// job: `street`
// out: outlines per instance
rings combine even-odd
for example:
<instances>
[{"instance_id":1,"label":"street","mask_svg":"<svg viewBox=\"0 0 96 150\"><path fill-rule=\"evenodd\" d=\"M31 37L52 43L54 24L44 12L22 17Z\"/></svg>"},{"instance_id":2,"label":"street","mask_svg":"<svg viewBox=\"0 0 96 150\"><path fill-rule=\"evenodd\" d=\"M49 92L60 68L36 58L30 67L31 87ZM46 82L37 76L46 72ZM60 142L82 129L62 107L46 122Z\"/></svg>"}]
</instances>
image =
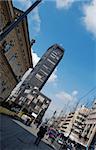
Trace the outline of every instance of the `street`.
<instances>
[{"instance_id":1,"label":"street","mask_svg":"<svg viewBox=\"0 0 96 150\"><path fill-rule=\"evenodd\" d=\"M0 116L0 149L3 150L52 150L52 148L48 146L45 142L41 141L40 145L38 146L34 145L34 142L36 138L36 136L31 133L18 124L11 118L7 116L1 115ZM31 127L29 127L29 130L31 130Z\"/></svg>"}]
</instances>

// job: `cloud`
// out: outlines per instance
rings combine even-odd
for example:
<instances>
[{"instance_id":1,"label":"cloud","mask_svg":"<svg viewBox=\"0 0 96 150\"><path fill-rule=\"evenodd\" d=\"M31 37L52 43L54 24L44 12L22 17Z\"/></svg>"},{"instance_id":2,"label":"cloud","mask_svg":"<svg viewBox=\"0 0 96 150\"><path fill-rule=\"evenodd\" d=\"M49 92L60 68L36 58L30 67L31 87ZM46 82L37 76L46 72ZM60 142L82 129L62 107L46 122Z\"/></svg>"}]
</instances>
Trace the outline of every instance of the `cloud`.
<instances>
[{"instance_id":1,"label":"cloud","mask_svg":"<svg viewBox=\"0 0 96 150\"><path fill-rule=\"evenodd\" d=\"M46 117L50 118L55 110L56 112L57 110L57 114L58 116L61 112L62 110L62 116L64 113L64 115L70 112L75 111L77 105L78 99L77 98L78 92L79 91L75 90L71 92L73 93L69 94L68 92L62 91L56 94L54 94L54 98L53 98L51 103L48 109L48 110L45 115L45 119Z\"/></svg>"},{"instance_id":2,"label":"cloud","mask_svg":"<svg viewBox=\"0 0 96 150\"><path fill-rule=\"evenodd\" d=\"M40 59L40 58L35 52L34 53L32 49L32 58L33 62L33 66L34 68L36 64L37 64Z\"/></svg>"},{"instance_id":3,"label":"cloud","mask_svg":"<svg viewBox=\"0 0 96 150\"><path fill-rule=\"evenodd\" d=\"M58 116L60 114L61 108L58 104L59 103L55 103L52 101L48 108L48 109L45 114L43 119L47 118L51 118L52 117L54 112L56 111L56 116Z\"/></svg>"},{"instance_id":4,"label":"cloud","mask_svg":"<svg viewBox=\"0 0 96 150\"><path fill-rule=\"evenodd\" d=\"M79 92L75 90L72 92L72 96L76 96L78 93Z\"/></svg>"},{"instance_id":5,"label":"cloud","mask_svg":"<svg viewBox=\"0 0 96 150\"><path fill-rule=\"evenodd\" d=\"M94 35L95 39L96 37L96 0L92 0L90 3L86 4L83 5L83 12L84 16L82 18L84 24L87 30Z\"/></svg>"},{"instance_id":6,"label":"cloud","mask_svg":"<svg viewBox=\"0 0 96 150\"><path fill-rule=\"evenodd\" d=\"M40 27L41 21L38 9L38 7L37 7L33 10L32 15L32 20L34 23L34 29L36 32L40 32Z\"/></svg>"},{"instance_id":7,"label":"cloud","mask_svg":"<svg viewBox=\"0 0 96 150\"><path fill-rule=\"evenodd\" d=\"M62 91L56 94L56 99L57 97L58 101L61 101L59 102L63 104L61 105L63 105L66 112L73 111L77 105L78 99L77 98L78 92L79 91L75 90L70 94L68 92Z\"/></svg>"},{"instance_id":8,"label":"cloud","mask_svg":"<svg viewBox=\"0 0 96 150\"><path fill-rule=\"evenodd\" d=\"M64 9L62 8L68 9L73 3L74 2L76 1L74 0L56 0L56 7L59 9Z\"/></svg>"},{"instance_id":9,"label":"cloud","mask_svg":"<svg viewBox=\"0 0 96 150\"><path fill-rule=\"evenodd\" d=\"M61 93L56 94L56 97L62 100L64 100L71 101L73 98L73 96L68 93L64 91L59 92Z\"/></svg>"},{"instance_id":10,"label":"cloud","mask_svg":"<svg viewBox=\"0 0 96 150\"><path fill-rule=\"evenodd\" d=\"M19 2L19 7L18 5L19 9L26 11L24 10L28 9L28 6L29 8L32 4L31 0L17 0L18 4ZM12 1L15 2L15 0Z\"/></svg>"}]
</instances>

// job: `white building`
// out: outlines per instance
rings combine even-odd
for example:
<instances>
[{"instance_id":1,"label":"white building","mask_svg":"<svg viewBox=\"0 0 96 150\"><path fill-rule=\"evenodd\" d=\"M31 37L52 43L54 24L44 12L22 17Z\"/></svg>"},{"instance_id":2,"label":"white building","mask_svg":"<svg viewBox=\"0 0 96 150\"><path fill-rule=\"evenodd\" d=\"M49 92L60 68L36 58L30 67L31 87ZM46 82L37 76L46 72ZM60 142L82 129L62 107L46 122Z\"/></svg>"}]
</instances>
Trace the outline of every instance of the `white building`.
<instances>
[{"instance_id":1,"label":"white building","mask_svg":"<svg viewBox=\"0 0 96 150\"><path fill-rule=\"evenodd\" d=\"M87 115L88 117L89 109L83 106L80 108L79 108L74 112L69 113L64 119L61 119L61 123L59 123L59 129L63 132L66 137L68 137L69 135L70 139L71 139L77 142L79 141L79 138L85 126L84 122L85 122Z\"/></svg>"},{"instance_id":2,"label":"white building","mask_svg":"<svg viewBox=\"0 0 96 150\"><path fill-rule=\"evenodd\" d=\"M85 123L86 125L82 134L82 135L84 138L84 144L88 146L89 148L92 144L93 147L96 147L96 101L95 99L92 109L91 108L90 112Z\"/></svg>"}]
</instances>

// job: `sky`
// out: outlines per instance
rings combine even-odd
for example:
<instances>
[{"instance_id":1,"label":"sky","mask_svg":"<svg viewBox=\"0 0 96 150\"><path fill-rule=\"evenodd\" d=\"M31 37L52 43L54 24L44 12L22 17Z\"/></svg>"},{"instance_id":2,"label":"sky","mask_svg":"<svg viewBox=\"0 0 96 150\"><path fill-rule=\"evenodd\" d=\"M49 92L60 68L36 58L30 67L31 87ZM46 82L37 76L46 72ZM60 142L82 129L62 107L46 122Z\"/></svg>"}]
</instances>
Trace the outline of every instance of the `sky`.
<instances>
[{"instance_id":1,"label":"sky","mask_svg":"<svg viewBox=\"0 0 96 150\"><path fill-rule=\"evenodd\" d=\"M85 104L90 106L93 100L96 95L96 0L43 0L28 16L28 20L30 39L34 39L37 41L32 48L32 55L34 67L38 61L50 46L56 43L63 47L65 51L64 56L55 70L47 82L43 87L42 92L52 100L51 104L47 112L47 116L51 114L56 110L58 114L63 109L65 114L68 111L72 111L75 107L78 101L81 104ZM14 6L24 11L32 4L33 0L14 0L13 2ZM82 100L81 98L85 95L86 95ZM90 94L85 94L88 93Z\"/></svg>"}]
</instances>

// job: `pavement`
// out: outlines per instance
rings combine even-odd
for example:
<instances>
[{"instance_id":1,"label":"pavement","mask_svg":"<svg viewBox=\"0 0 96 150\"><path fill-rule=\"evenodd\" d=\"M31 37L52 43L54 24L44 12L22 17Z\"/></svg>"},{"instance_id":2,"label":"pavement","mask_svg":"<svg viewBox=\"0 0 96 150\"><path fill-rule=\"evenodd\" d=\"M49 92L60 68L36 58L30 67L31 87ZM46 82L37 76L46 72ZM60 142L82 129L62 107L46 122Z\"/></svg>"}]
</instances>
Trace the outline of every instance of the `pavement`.
<instances>
[{"instance_id":1,"label":"pavement","mask_svg":"<svg viewBox=\"0 0 96 150\"><path fill-rule=\"evenodd\" d=\"M53 150L53 149L52 145L49 145L48 140L47 142L44 138L44 140L40 142L39 146L36 146L34 143L34 142L36 138L36 134L37 130L33 124L32 127L29 127L20 122L9 117L8 116L0 115L0 150Z\"/></svg>"},{"instance_id":2,"label":"pavement","mask_svg":"<svg viewBox=\"0 0 96 150\"><path fill-rule=\"evenodd\" d=\"M39 129L35 126L37 125L32 124L29 126L27 126L21 122L17 120L12 119L14 120L13 121L22 127L26 130L28 131L35 136L37 136L37 133ZM58 147L57 144L53 145L55 144L51 144L51 141L45 138L47 137L45 136L46 137L41 140L52 148L56 150L58 149L55 147Z\"/></svg>"}]
</instances>

